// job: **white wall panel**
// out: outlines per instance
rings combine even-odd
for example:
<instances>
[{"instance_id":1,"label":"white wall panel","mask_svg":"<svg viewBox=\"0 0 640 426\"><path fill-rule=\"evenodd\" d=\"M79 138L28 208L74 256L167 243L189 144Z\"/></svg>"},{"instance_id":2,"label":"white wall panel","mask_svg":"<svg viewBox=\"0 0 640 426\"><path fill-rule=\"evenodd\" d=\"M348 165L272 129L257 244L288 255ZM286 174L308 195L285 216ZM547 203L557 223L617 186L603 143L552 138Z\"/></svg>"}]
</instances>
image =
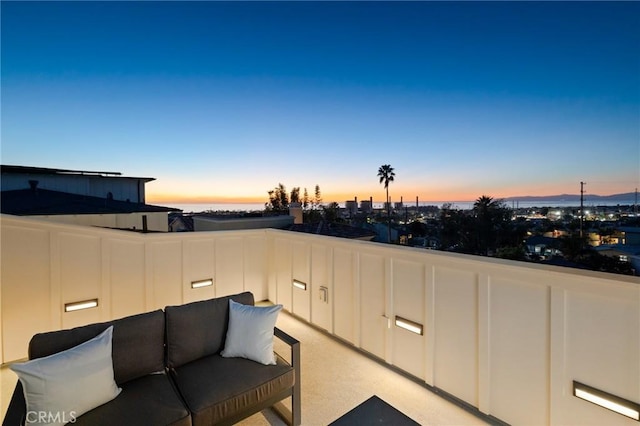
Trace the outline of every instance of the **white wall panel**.
<instances>
[{"instance_id":1,"label":"white wall panel","mask_svg":"<svg viewBox=\"0 0 640 426\"><path fill-rule=\"evenodd\" d=\"M311 303L310 296L312 291L310 278L311 250L310 246L307 242L295 241L292 246L292 280L297 280L306 284L308 286L304 290L296 287L292 287L292 312L296 315L308 321L311 319Z\"/></svg>"},{"instance_id":2,"label":"white wall panel","mask_svg":"<svg viewBox=\"0 0 640 426\"><path fill-rule=\"evenodd\" d=\"M184 303L215 298L216 283L215 262L215 241L211 239L205 240L188 240L183 242L183 278L182 283L183 299ZM191 282L212 279L215 285L210 286L195 288L191 287Z\"/></svg>"},{"instance_id":3,"label":"white wall panel","mask_svg":"<svg viewBox=\"0 0 640 426\"><path fill-rule=\"evenodd\" d=\"M244 247L242 238L234 238L224 237L216 240L215 264L216 266L216 280L215 284L216 292L216 297L225 296L240 293L244 291Z\"/></svg>"},{"instance_id":4,"label":"white wall panel","mask_svg":"<svg viewBox=\"0 0 640 426\"><path fill-rule=\"evenodd\" d=\"M326 330L332 330L332 306L333 294L331 274L331 253L329 248L323 245L313 244L311 250L312 251L311 258L311 319L312 323ZM323 291L322 287L327 289Z\"/></svg>"},{"instance_id":5,"label":"white wall panel","mask_svg":"<svg viewBox=\"0 0 640 426\"><path fill-rule=\"evenodd\" d=\"M388 323L386 318L385 305L386 300L385 293L385 258L381 256L365 254L361 254L359 264L360 290L361 294L360 298L361 302L360 317L360 344L361 348L380 358L385 359L386 338Z\"/></svg>"},{"instance_id":6,"label":"white wall panel","mask_svg":"<svg viewBox=\"0 0 640 426\"><path fill-rule=\"evenodd\" d=\"M353 344L376 354L381 349L374 322L384 305L391 318L396 314L428 326L424 337L395 327L388 329L384 359L416 377L434 381L437 386L463 400L477 403L481 410L513 424L637 425L631 420L571 396L571 381L577 380L633 401L640 402L640 278L444 253L271 230L197 234L147 235L51 223L2 215L0 306L2 363L26 357L26 345L33 334L88 322L184 303L184 287L194 277L210 272L210 261L213 257L215 277L233 292L256 288L291 310L293 274L305 274L311 285L311 320ZM65 300L100 297L101 307L61 319ZM318 286L329 287L329 303L317 304Z\"/></svg>"},{"instance_id":7,"label":"white wall panel","mask_svg":"<svg viewBox=\"0 0 640 426\"><path fill-rule=\"evenodd\" d=\"M141 234L54 223L2 215L2 260L0 291L0 362L8 362L25 357L27 344L33 334L92 322L103 321L191 301L185 294L184 287L201 275L215 272L215 257L213 251L217 235L185 233L167 234ZM243 290L243 274L252 279L254 294L259 300L267 295L266 233L262 231L239 233L231 239L230 244L221 243L220 251L231 253L222 272L223 276L236 274L237 291ZM98 298L99 307L71 313L63 313L64 303ZM253 244L244 246L243 241L251 238ZM244 270L245 256L249 259ZM210 294L199 299L215 296Z\"/></svg>"},{"instance_id":8,"label":"white wall panel","mask_svg":"<svg viewBox=\"0 0 640 426\"><path fill-rule=\"evenodd\" d=\"M569 290L562 295L564 311L558 322L557 328L563 331L560 344L564 347L558 364L564 367L558 371L562 381L557 385L565 391L555 393L554 423L570 423L584 425L637 425L637 422L572 396L572 381L575 380L632 401L640 402L640 292L602 292L594 293Z\"/></svg>"},{"instance_id":9,"label":"white wall panel","mask_svg":"<svg viewBox=\"0 0 640 426\"><path fill-rule=\"evenodd\" d=\"M478 296L478 281L477 274L468 271L437 267L434 274L434 296L433 305L429 308L434 310L434 325L435 329L434 352L434 385L457 396L472 405L478 406L477 388L478 382L478 314L477 310Z\"/></svg>"},{"instance_id":10,"label":"white wall panel","mask_svg":"<svg viewBox=\"0 0 640 426\"><path fill-rule=\"evenodd\" d=\"M2 318L2 358L0 362L6 362L27 357L28 341L35 333L52 330L52 310L50 280L50 240L48 231L3 225L1 239L2 264L0 269L2 288L1 310ZM55 314L60 318L61 314L58 310Z\"/></svg>"},{"instance_id":11,"label":"white wall panel","mask_svg":"<svg viewBox=\"0 0 640 426\"><path fill-rule=\"evenodd\" d=\"M246 237L244 240L244 253L245 257L244 268L244 290L252 292L256 301L261 301L269 299L267 288L267 244L264 235L254 237Z\"/></svg>"},{"instance_id":12,"label":"white wall panel","mask_svg":"<svg viewBox=\"0 0 640 426\"><path fill-rule=\"evenodd\" d=\"M393 313L392 322L398 316L423 325L426 323L425 306L425 266L421 263L392 259ZM425 364L426 360L425 335L419 335L393 325L393 345L392 356L393 364L419 378L425 379Z\"/></svg>"},{"instance_id":13,"label":"white wall panel","mask_svg":"<svg viewBox=\"0 0 640 426\"><path fill-rule=\"evenodd\" d=\"M146 213L108 214L93 214L71 215L55 215L33 216L32 217L39 220L45 220L49 222L75 225L126 229L143 229L143 215L147 215L147 229L153 231L168 232L168 216L166 212L162 212L156 213L148 212Z\"/></svg>"},{"instance_id":14,"label":"white wall panel","mask_svg":"<svg viewBox=\"0 0 640 426\"><path fill-rule=\"evenodd\" d=\"M355 344L356 340L356 336L354 312L355 305L354 284L353 256L352 252L341 248L335 248L333 252L334 280L333 288L334 318L334 333L338 336L350 342Z\"/></svg>"},{"instance_id":15,"label":"white wall panel","mask_svg":"<svg viewBox=\"0 0 640 426\"><path fill-rule=\"evenodd\" d=\"M550 308L548 287L500 277L491 278L489 302L490 306L489 330L490 348L490 400L491 414L511 424L547 424L549 419L549 318ZM526 401L527 410L523 410L523 401Z\"/></svg>"},{"instance_id":16,"label":"white wall panel","mask_svg":"<svg viewBox=\"0 0 640 426\"><path fill-rule=\"evenodd\" d=\"M110 298L109 305L111 318L119 318L145 312L146 301L145 282L145 250L144 243L122 240L112 240L109 245L109 280Z\"/></svg>"},{"instance_id":17,"label":"white wall panel","mask_svg":"<svg viewBox=\"0 0 640 426\"><path fill-rule=\"evenodd\" d=\"M183 293L182 289L183 283L182 260L182 244L180 240L172 241L152 242L147 245L147 257L148 272L147 279L150 279L151 299L151 306L147 305L147 310L162 309L169 305L178 305L183 303Z\"/></svg>"},{"instance_id":18,"label":"white wall panel","mask_svg":"<svg viewBox=\"0 0 640 426\"><path fill-rule=\"evenodd\" d=\"M292 245L290 240L288 240L277 238L274 243L275 251L275 266L276 270L275 274L277 293L277 303L282 304L284 308L290 311L292 310Z\"/></svg>"},{"instance_id":19,"label":"white wall panel","mask_svg":"<svg viewBox=\"0 0 640 426\"><path fill-rule=\"evenodd\" d=\"M267 289L268 299L274 303L278 303L277 290L277 258L275 249L276 245L275 239L271 237L267 237L266 240L267 251L266 256L266 260L267 266L266 271Z\"/></svg>"},{"instance_id":20,"label":"white wall panel","mask_svg":"<svg viewBox=\"0 0 640 426\"><path fill-rule=\"evenodd\" d=\"M70 328L102 320L100 311L106 309L104 302L101 298L102 276L101 243L100 237L66 233L60 233L58 237L60 266L59 267L62 300L59 308L62 313L62 328ZM99 299L98 307L94 308L71 312L64 312L64 304L86 300Z\"/></svg>"}]
</instances>

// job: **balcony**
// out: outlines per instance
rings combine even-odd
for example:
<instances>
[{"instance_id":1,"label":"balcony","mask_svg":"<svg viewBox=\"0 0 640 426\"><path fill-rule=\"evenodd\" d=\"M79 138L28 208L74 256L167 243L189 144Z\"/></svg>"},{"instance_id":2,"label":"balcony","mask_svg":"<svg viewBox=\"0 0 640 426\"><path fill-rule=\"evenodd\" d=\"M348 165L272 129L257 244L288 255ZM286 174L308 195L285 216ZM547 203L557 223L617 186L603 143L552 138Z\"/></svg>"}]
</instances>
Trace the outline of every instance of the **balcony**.
<instances>
[{"instance_id":1,"label":"balcony","mask_svg":"<svg viewBox=\"0 0 640 426\"><path fill-rule=\"evenodd\" d=\"M293 316L283 313L280 325L303 342L303 424L326 424L375 393L421 423L442 424L474 424L482 421L425 389L441 390L473 410L512 424L638 425L636 421L573 396L573 381L584 383L630 401L640 402L640 278L453 254L273 230L232 231L179 234L139 234L42 222L2 215L2 280L0 289L1 363L25 358L28 339L37 332L70 327L242 291L252 291L257 299L281 303ZM63 313L64 303L98 298L98 308ZM190 283L211 277L215 285L193 289ZM402 327L403 322L418 327L417 333Z\"/></svg>"}]
</instances>

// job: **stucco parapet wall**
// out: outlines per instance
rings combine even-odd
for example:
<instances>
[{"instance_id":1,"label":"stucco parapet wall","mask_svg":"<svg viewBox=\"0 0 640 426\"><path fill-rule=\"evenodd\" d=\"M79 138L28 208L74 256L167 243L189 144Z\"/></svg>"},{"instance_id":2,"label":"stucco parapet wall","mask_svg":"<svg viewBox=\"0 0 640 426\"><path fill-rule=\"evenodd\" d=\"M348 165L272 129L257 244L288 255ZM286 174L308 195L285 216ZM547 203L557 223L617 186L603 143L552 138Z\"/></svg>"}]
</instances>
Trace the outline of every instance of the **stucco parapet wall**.
<instances>
[{"instance_id":1,"label":"stucco parapet wall","mask_svg":"<svg viewBox=\"0 0 640 426\"><path fill-rule=\"evenodd\" d=\"M294 216L283 216L263 217L235 218L215 218L203 216L194 216L194 231L213 231L236 230L251 229L274 228L280 229L292 225L294 221Z\"/></svg>"}]
</instances>

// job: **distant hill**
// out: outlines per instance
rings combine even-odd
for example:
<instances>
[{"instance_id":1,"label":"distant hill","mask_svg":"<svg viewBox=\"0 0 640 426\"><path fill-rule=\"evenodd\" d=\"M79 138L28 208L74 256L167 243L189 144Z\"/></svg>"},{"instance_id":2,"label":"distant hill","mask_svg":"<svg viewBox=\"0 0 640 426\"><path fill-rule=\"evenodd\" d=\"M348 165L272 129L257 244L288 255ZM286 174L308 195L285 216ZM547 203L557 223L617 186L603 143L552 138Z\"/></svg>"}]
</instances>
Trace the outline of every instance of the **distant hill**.
<instances>
[{"instance_id":1,"label":"distant hill","mask_svg":"<svg viewBox=\"0 0 640 426\"><path fill-rule=\"evenodd\" d=\"M504 201L545 201L568 202L580 201L580 194L561 194L559 195L537 196L517 196L504 198ZM628 203L633 202L636 198L636 193L634 192L607 195L585 194L584 197L585 202L593 203L594 202L604 202L619 201Z\"/></svg>"}]
</instances>

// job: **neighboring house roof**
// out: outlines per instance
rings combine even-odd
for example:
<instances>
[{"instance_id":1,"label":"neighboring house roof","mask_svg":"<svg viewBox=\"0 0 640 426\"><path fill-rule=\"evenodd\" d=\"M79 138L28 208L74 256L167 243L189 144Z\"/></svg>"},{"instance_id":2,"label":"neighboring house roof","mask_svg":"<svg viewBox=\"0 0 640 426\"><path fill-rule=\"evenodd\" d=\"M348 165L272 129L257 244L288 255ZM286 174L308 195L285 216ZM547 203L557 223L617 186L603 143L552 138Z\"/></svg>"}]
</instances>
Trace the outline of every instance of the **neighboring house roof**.
<instances>
[{"instance_id":1,"label":"neighboring house roof","mask_svg":"<svg viewBox=\"0 0 640 426\"><path fill-rule=\"evenodd\" d=\"M366 239L370 240L376 236L376 233L369 230L338 223L329 223L322 221L323 222L312 224L313 223L293 224L286 229L295 232L303 232L313 234L337 237L355 239Z\"/></svg>"},{"instance_id":2,"label":"neighboring house roof","mask_svg":"<svg viewBox=\"0 0 640 426\"><path fill-rule=\"evenodd\" d=\"M183 231L194 232L194 224L193 217L189 215L183 215L180 213L169 213L170 228L174 231Z\"/></svg>"},{"instance_id":3,"label":"neighboring house roof","mask_svg":"<svg viewBox=\"0 0 640 426\"><path fill-rule=\"evenodd\" d=\"M0 208L1 213L21 216L32 215L57 215L80 214L108 214L148 212L163 212L180 211L174 208L95 197L41 189L26 189L22 190L1 191Z\"/></svg>"},{"instance_id":4,"label":"neighboring house roof","mask_svg":"<svg viewBox=\"0 0 640 426\"><path fill-rule=\"evenodd\" d=\"M294 217L289 215L256 215L248 214L244 215L240 214L223 215L209 214L205 213L192 215L194 227L194 231L216 231L231 230L262 229L266 228L285 229L294 222Z\"/></svg>"},{"instance_id":5,"label":"neighboring house roof","mask_svg":"<svg viewBox=\"0 0 640 426\"><path fill-rule=\"evenodd\" d=\"M156 178L142 177L122 177L120 172L85 171L77 170L36 167L27 166L5 165L0 165L0 169L3 174L7 173L22 174L62 175L78 175L87 176L108 177L112 177L126 179L133 179L142 180L146 182L154 181Z\"/></svg>"},{"instance_id":6,"label":"neighboring house roof","mask_svg":"<svg viewBox=\"0 0 640 426\"><path fill-rule=\"evenodd\" d=\"M640 233L640 227L618 227L616 230L626 233Z\"/></svg>"},{"instance_id":7,"label":"neighboring house roof","mask_svg":"<svg viewBox=\"0 0 640 426\"><path fill-rule=\"evenodd\" d=\"M594 246L595 250L601 254L609 253L619 255L621 254L626 255L640 255L640 246L638 245L611 244L613 245L602 245L595 247Z\"/></svg>"},{"instance_id":8,"label":"neighboring house roof","mask_svg":"<svg viewBox=\"0 0 640 426\"><path fill-rule=\"evenodd\" d=\"M544 264L574 268L581 269L591 269L587 266L574 262L568 260L560 256L552 256L547 259L540 262L540 263Z\"/></svg>"}]
</instances>

